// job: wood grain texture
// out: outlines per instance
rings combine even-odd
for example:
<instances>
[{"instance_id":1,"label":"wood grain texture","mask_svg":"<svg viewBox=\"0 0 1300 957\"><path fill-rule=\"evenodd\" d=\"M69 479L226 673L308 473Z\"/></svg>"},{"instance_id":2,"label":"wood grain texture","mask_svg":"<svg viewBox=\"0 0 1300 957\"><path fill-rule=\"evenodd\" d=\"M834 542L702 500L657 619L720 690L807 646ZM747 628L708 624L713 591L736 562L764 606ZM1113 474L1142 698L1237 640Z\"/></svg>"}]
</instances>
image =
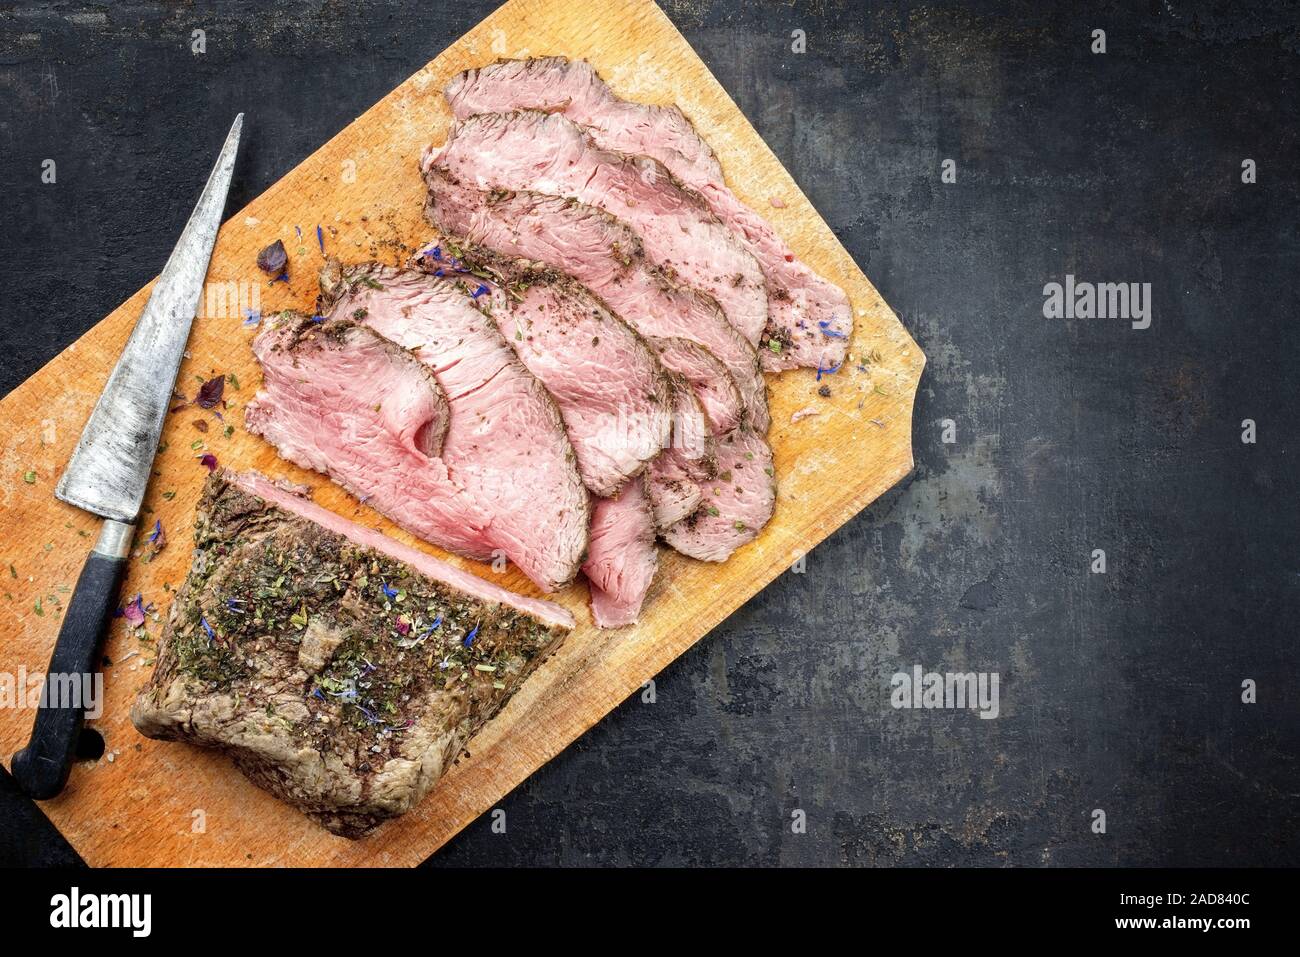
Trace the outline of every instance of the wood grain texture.
<instances>
[{"instance_id":1,"label":"wood grain texture","mask_svg":"<svg viewBox=\"0 0 1300 957\"><path fill-rule=\"evenodd\" d=\"M911 409L925 357L789 176L666 16L650 0L610 0L599 7L563 0L513 0L490 16L224 225L209 271L209 283L251 283L263 312L311 306L321 254L315 234L319 223L327 251L346 259L400 260L430 232L421 219L420 150L444 137L450 119L439 91L452 74L503 56L559 54L589 59L620 95L649 102L677 102L715 149L736 194L765 216L809 265L847 290L856 313L850 363L828 380L833 396L821 399L812 371L769 377L774 424L771 434L780 489L775 517L759 538L722 565L697 563L668 552L640 625L608 633L592 627L582 584L556 596L580 621L561 651L533 677L417 809L358 843L333 837L246 781L221 754L141 738L126 717L134 694L147 677L154 646L118 623L108 641L104 715L96 722L114 759L76 766L67 792L43 809L91 865L412 865L422 860L570 743L815 545L911 470ZM6 433L0 451L0 569L8 599L0 602L4 671L41 672L46 665L66 599L98 521L53 499L53 486L148 293L141 290L2 402ZM241 388L227 390L229 439L211 413L189 406L169 417L124 595L141 593L163 616L190 560L189 528L206 471L196 460L206 448L225 465L256 469L313 485L319 502L407 542L413 539L315 474L296 469L242 428L242 408L261 378L248 346L254 332L231 310L198 318L177 387L192 397L199 377L234 372ZM290 251L290 282L268 285L253 264L258 250L278 237ZM26 741L32 715L27 709L0 708L0 751L6 758ZM450 560L529 595L537 590L512 568L504 573L452 556ZM145 533L159 519L173 541L149 563ZM791 414L810 405L821 412L791 425ZM146 634L156 639L162 624L151 619Z\"/></svg>"}]
</instances>

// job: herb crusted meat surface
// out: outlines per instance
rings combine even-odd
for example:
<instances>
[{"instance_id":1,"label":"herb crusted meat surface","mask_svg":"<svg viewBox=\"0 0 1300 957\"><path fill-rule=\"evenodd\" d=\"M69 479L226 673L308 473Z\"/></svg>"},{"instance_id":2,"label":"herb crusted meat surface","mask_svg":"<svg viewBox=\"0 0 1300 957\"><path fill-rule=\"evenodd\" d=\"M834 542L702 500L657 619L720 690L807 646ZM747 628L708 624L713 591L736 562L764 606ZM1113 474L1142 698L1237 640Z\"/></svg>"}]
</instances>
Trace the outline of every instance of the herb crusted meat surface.
<instances>
[{"instance_id":1,"label":"herb crusted meat surface","mask_svg":"<svg viewBox=\"0 0 1300 957\"><path fill-rule=\"evenodd\" d=\"M149 737L178 740L224 750L253 782L293 805L334 833L353 838L410 809L426 794L475 732L500 709L573 624L566 610L546 601L522 598L325 510L255 474L218 472L210 476L197 514L193 565L171 608L151 681L141 692L131 714L134 725Z\"/></svg>"}]
</instances>

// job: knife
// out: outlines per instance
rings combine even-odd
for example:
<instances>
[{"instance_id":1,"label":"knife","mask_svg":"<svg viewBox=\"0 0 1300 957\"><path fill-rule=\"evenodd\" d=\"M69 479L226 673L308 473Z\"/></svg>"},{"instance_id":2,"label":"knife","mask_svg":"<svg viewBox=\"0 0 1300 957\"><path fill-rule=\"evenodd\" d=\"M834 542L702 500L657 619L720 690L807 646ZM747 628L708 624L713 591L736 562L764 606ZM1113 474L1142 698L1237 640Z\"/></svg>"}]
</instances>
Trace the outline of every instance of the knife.
<instances>
[{"instance_id":1,"label":"knife","mask_svg":"<svg viewBox=\"0 0 1300 957\"><path fill-rule=\"evenodd\" d=\"M100 536L85 563L70 600L53 651L29 743L12 757L11 773L27 796L43 800L59 795L66 784L84 719L85 695L76 692L90 687L124 574L128 554L191 325L199 308L205 279L231 181L243 120L242 112L235 119L205 187L140 316L135 327L94 408L71 459L55 489L56 498L104 518Z\"/></svg>"}]
</instances>

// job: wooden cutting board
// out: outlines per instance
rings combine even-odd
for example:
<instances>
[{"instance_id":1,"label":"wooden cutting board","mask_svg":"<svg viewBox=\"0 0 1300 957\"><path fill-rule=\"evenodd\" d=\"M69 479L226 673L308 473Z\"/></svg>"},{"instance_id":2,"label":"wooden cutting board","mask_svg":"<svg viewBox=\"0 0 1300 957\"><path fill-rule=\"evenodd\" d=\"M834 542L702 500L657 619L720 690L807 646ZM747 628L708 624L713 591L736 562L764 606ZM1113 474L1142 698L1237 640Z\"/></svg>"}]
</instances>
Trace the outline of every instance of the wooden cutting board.
<instances>
[{"instance_id":1,"label":"wooden cutting board","mask_svg":"<svg viewBox=\"0 0 1300 957\"><path fill-rule=\"evenodd\" d=\"M223 421L192 405L170 415L124 593L156 607L141 635L119 619L108 641L104 714L93 723L108 743L104 760L76 765L66 792L42 807L91 865L412 865L422 860L548 761L809 550L911 470L911 408L925 357L791 178L667 17L650 0L513 0L488 17L225 224L212 259L206 304L195 325L177 388L192 398L200 378L234 373ZM346 259L400 260L424 238L417 158L426 144L443 141L450 118L439 91L456 72L499 58L553 54L588 59L623 97L680 105L718 154L732 189L773 224L806 263L848 291L856 315L850 362L819 384L809 369L769 378L779 496L774 519L757 540L722 565L693 562L668 551L640 625L606 633L592 627L582 584L557 595L580 622L560 653L535 674L417 809L359 842L334 837L249 783L221 754L140 737L128 720L130 701L147 678L163 616L189 565L194 508L207 472L197 459L208 450L223 463L314 485L318 502L411 543L410 537L321 478L280 460L270 446L242 429L242 410L260 380L241 308L311 308L321 256L317 225L326 251ZM96 519L54 499L54 485L149 292L146 287L0 403L5 430L0 453L0 672L43 673L68 595L98 526ZM27 741L33 712L0 701L0 755L5 762ZM290 283L268 284L255 267L256 252L278 237L290 251ZM452 561L523 593L538 594L524 577L453 557ZM157 520L172 541L151 560L147 536ZM792 414L809 406L820 412L792 424Z\"/></svg>"}]
</instances>

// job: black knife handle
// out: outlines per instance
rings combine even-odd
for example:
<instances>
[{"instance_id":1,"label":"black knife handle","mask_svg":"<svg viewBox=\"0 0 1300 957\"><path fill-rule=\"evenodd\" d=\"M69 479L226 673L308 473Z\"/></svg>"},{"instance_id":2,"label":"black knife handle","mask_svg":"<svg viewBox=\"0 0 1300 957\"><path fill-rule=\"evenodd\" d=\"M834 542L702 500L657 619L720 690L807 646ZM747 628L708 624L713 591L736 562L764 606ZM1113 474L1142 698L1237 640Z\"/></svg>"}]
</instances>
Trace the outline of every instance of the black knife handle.
<instances>
[{"instance_id":1,"label":"black knife handle","mask_svg":"<svg viewBox=\"0 0 1300 957\"><path fill-rule=\"evenodd\" d=\"M103 644L116 603L135 526L106 519L99 541L86 561L68 605L51 658L29 744L13 756L10 773L30 798L42 800L57 796L65 787L84 720L87 689L93 689ZM75 681L75 693L68 693Z\"/></svg>"}]
</instances>

